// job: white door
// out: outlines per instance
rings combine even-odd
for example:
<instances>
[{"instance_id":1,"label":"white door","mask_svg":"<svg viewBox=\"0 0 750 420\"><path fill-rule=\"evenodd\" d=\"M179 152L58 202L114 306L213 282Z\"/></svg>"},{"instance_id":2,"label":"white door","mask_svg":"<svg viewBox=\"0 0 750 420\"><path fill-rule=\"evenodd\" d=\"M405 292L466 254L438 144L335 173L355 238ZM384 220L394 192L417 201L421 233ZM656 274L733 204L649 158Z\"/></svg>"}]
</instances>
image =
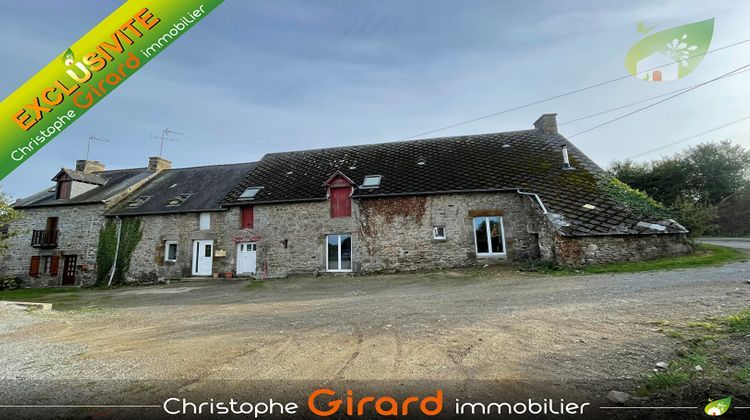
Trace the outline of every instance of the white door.
<instances>
[{"instance_id":1,"label":"white door","mask_svg":"<svg viewBox=\"0 0 750 420\"><path fill-rule=\"evenodd\" d=\"M237 256L237 274L256 274L256 255L257 247L256 243L238 243Z\"/></svg>"},{"instance_id":2,"label":"white door","mask_svg":"<svg viewBox=\"0 0 750 420\"><path fill-rule=\"evenodd\" d=\"M213 240L196 240L193 244L193 275L208 276L212 275L213 245Z\"/></svg>"}]
</instances>

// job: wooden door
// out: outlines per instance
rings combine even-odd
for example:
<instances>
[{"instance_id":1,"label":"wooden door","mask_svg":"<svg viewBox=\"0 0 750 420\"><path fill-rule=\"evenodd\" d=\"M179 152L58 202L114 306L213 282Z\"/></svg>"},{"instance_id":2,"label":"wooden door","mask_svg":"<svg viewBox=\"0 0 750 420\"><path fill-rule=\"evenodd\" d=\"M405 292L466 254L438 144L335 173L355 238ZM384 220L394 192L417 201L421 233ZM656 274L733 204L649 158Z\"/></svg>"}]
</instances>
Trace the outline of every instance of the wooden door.
<instances>
[{"instance_id":1,"label":"wooden door","mask_svg":"<svg viewBox=\"0 0 750 420\"><path fill-rule=\"evenodd\" d=\"M76 266L77 260L77 255L65 255L64 258L63 268L62 285L75 285Z\"/></svg>"}]
</instances>

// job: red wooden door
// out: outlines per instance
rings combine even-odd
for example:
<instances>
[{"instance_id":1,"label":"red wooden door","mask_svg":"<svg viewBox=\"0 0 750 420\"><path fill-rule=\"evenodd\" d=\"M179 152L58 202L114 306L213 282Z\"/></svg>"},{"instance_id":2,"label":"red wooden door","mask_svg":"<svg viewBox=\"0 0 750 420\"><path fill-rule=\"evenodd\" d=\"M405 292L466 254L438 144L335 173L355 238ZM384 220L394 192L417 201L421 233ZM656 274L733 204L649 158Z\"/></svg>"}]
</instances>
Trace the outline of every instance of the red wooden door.
<instances>
[{"instance_id":1,"label":"red wooden door","mask_svg":"<svg viewBox=\"0 0 750 420\"><path fill-rule=\"evenodd\" d=\"M64 258L63 270L62 285L75 285L75 280L77 255L65 255Z\"/></svg>"},{"instance_id":2,"label":"red wooden door","mask_svg":"<svg viewBox=\"0 0 750 420\"><path fill-rule=\"evenodd\" d=\"M331 218L344 217L351 217L351 197L350 199L351 187L342 187L330 188L331 212Z\"/></svg>"}]
</instances>

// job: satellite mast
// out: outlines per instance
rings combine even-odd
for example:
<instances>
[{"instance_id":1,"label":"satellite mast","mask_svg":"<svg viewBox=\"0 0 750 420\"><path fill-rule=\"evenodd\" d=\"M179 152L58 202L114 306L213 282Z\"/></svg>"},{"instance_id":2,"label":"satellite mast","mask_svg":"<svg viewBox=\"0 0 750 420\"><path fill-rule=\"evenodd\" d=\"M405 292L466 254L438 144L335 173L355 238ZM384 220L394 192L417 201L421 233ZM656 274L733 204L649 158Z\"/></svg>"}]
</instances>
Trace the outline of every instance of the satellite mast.
<instances>
[{"instance_id":1,"label":"satellite mast","mask_svg":"<svg viewBox=\"0 0 750 420\"><path fill-rule=\"evenodd\" d=\"M89 160L90 147L92 143L97 142L109 142L109 140L105 139L98 138L95 134L92 134L88 139L86 156L86 160Z\"/></svg>"},{"instance_id":2,"label":"satellite mast","mask_svg":"<svg viewBox=\"0 0 750 420\"><path fill-rule=\"evenodd\" d=\"M184 135L184 133L179 132L172 130L168 128L164 128L161 135L151 135L152 138L159 139L161 143L160 146L160 151L158 156L161 157L163 152L163 149L165 141L171 141L176 142L180 141L169 137L170 134Z\"/></svg>"}]
</instances>

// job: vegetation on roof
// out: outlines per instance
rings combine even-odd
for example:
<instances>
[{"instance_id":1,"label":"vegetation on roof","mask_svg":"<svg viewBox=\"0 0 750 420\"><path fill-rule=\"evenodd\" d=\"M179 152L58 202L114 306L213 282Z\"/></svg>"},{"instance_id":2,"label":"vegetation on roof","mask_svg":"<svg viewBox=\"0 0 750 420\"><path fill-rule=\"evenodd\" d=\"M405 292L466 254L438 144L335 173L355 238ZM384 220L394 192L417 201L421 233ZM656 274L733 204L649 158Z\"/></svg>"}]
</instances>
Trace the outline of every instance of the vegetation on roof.
<instances>
[{"instance_id":1,"label":"vegetation on roof","mask_svg":"<svg viewBox=\"0 0 750 420\"><path fill-rule=\"evenodd\" d=\"M644 192L631 187L616 178L609 178L600 182L600 188L604 191L614 200L624 205L634 212L640 218L661 220L670 218L670 213L663 205L652 198Z\"/></svg>"}]
</instances>

